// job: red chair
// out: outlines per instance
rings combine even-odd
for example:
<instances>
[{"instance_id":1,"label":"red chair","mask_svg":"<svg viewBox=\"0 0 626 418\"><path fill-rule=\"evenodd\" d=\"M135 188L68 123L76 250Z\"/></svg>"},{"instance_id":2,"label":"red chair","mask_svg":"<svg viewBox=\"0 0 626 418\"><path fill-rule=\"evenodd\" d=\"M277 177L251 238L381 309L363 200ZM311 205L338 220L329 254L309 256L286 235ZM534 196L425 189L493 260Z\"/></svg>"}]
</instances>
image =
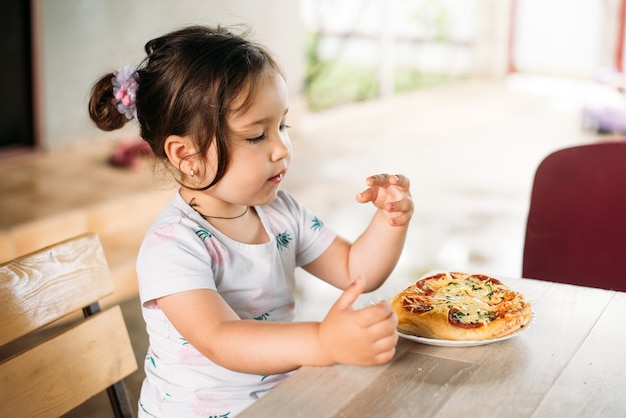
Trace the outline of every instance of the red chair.
<instances>
[{"instance_id":1,"label":"red chair","mask_svg":"<svg viewBox=\"0 0 626 418\"><path fill-rule=\"evenodd\" d=\"M619 141L577 146L556 151L545 158L536 171L531 198L526 230L522 273L524 277L617 290L626 291L626 141Z\"/></svg>"}]
</instances>

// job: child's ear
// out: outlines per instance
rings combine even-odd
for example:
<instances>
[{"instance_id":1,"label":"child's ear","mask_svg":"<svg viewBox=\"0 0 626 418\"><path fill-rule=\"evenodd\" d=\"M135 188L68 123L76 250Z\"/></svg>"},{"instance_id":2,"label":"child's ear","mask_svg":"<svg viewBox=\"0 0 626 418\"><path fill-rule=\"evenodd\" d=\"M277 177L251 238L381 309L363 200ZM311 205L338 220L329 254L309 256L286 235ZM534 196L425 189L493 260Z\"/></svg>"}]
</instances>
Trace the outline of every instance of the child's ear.
<instances>
[{"instance_id":1,"label":"child's ear","mask_svg":"<svg viewBox=\"0 0 626 418\"><path fill-rule=\"evenodd\" d=\"M189 166L189 167L182 166L184 161L184 165L191 164L190 156L196 154L195 144L193 142L188 136L182 136L172 135L165 139L164 150L169 160L173 166L178 168L180 171L185 172L193 169L194 167Z\"/></svg>"}]
</instances>

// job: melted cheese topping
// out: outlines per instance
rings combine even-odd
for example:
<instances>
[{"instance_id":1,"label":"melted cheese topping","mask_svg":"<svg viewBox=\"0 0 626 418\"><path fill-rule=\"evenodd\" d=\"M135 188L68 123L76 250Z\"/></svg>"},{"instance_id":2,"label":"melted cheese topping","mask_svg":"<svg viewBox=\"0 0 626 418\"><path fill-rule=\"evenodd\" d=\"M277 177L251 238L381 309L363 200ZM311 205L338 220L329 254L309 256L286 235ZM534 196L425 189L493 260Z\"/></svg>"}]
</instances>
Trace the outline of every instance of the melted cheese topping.
<instances>
[{"instance_id":1,"label":"melted cheese topping","mask_svg":"<svg viewBox=\"0 0 626 418\"><path fill-rule=\"evenodd\" d=\"M505 285L496 280L485 276L469 275L458 273L447 273L428 278L413 287L414 292L405 296L404 306L412 311L428 312L433 311L444 311L446 316L453 309L452 315L454 320L461 324L485 324L508 312L517 311L523 309L523 299L520 294L513 292Z\"/></svg>"}]
</instances>

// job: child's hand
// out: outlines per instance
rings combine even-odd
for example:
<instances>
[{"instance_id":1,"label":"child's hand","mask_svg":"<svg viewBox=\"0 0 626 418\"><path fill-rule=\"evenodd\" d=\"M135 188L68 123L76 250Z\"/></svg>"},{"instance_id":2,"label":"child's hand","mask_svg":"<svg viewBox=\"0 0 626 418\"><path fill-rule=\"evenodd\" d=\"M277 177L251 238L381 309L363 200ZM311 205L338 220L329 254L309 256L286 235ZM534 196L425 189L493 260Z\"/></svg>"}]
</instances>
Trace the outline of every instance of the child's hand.
<instances>
[{"instance_id":1,"label":"child's hand","mask_svg":"<svg viewBox=\"0 0 626 418\"><path fill-rule=\"evenodd\" d=\"M399 226L407 224L411 218L413 211L413 202L409 190L410 182L408 178L402 175L379 174L368 177L366 181L369 188L357 195L356 199L361 203L372 202L379 209L383 210L386 215L390 225Z\"/></svg>"},{"instance_id":2,"label":"child's hand","mask_svg":"<svg viewBox=\"0 0 626 418\"><path fill-rule=\"evenodd\" d=\"M336 363L360 365L368 365L385 363L393 357L398 339L398 335L396 331L397 318L387 301L358 310L354 310L352 305L364 289L364 279L360 277L348 287L332 307L320 326L319 331L320 344L325 356L332 363Z\"/></svg>"}]
</instances>

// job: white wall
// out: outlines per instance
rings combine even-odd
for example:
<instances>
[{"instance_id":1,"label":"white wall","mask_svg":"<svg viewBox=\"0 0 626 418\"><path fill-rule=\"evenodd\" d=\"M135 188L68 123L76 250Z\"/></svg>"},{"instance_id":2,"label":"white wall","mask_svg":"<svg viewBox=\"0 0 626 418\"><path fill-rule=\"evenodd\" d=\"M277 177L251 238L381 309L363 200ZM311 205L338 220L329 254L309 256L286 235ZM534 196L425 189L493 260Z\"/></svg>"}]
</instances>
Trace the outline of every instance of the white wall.
<instances>
[{"instance_id":1,"label":"white wall","mask_svg":"<svg viewBox=\"0 0 626 418\"><path fill-rule=\"evenodd\" d=\"M253 37L274 52L286 71L293 101L298 99L301 90L304 68L304 56L299 18L298 1L288 0L105 0L35 0L35 43L38 49L35 56L38 88L37 101L39 142L45 150L103 135L91 123L87 111L89 91L94 81L105 72L140 62L144 58L143 46L149 40L166 32L188 24L219 24L226 25L244 23L251 27ZM132 133L137 129L131 126Z\"/></svg>"}]
</instances>

